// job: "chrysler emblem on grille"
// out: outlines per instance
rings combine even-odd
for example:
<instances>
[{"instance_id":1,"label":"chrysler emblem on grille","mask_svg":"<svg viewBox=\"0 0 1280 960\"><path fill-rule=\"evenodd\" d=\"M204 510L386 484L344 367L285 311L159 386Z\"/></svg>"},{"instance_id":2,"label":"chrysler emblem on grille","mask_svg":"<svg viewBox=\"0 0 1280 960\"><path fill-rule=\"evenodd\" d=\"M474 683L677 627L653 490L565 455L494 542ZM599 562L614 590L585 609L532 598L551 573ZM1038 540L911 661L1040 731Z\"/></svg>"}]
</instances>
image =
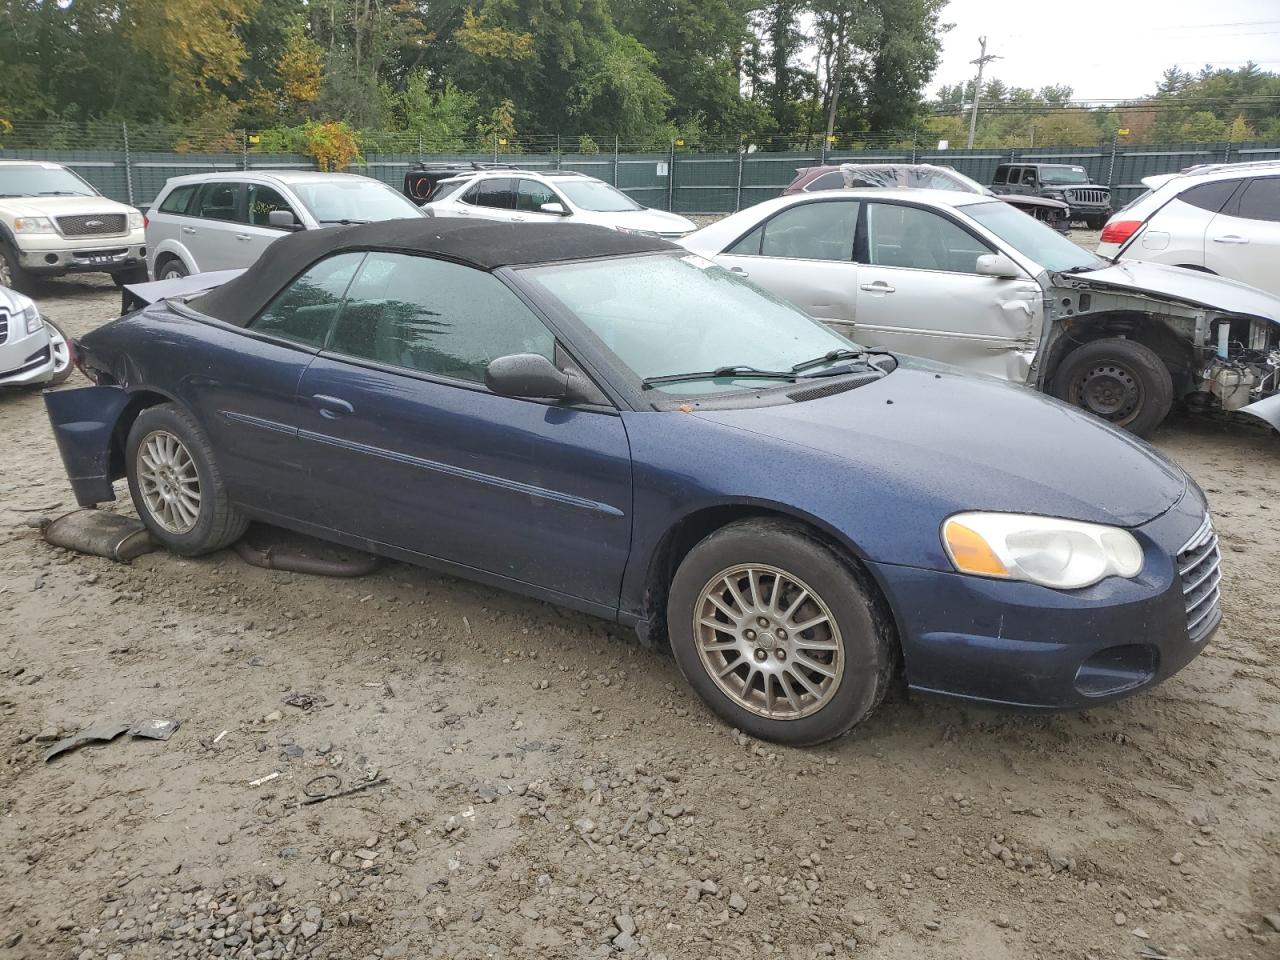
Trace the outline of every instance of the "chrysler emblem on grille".
<instances>
[{"instance_id":1,"label":"chrysler emblem on grille","mask_svg":"<svg viewBox=\"0 0 1280 960\"><path fill-rule=\"evenodd\" d=\"M92 219L85 221L85 226L90 227L95 227L103 225L103 221L96 219Z\"/></svg>"}]
</instances>

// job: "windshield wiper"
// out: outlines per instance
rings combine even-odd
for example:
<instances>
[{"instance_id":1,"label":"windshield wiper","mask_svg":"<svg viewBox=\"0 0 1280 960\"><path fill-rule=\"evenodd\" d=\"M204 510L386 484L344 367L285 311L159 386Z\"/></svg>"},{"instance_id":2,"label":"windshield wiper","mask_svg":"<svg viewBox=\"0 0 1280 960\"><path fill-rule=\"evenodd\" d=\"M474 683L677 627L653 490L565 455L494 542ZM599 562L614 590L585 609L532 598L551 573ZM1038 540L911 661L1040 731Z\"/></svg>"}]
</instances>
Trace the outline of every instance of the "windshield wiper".
<instances>
[{"instance_id":1,"label":"windshield wiper","mask_svg":"<svg viewBox=\"0 0 1280 960\"><path fill-rule=\"evenodd\" d=\"M53 191L42 191L37 194L39 196L91 196L89 195L72 191L58 190Z\"/></svg>"},{"instance_id":2,"label":"windshield wiper","mask_svg":"<svg viewBox=\"0 0 1280 960\"><path fill-rule=\"evenodd\" d=\"M691 380L724 378L743 379L782 379L794 382L798 379L794 371L768 371L744 365L722 366L713 370L676 374L645 378L642 382L642 389L651 389L657 385Z\"/></svg>"},{"instance_id":3,"label":"windshield wiper","mask_svg":"<svg viewBox=\"0 0 1280 960\"><path fill-rule=\"evenodd\" d=\"M342 219L318 219L318 223L325 223L345 225L365 224L372 221L367 220L363 220L344 218Z\"/></svg>"},{"instance_id":4,"label":"windshield wiper","mask_svg":"<svg viewBox=\"0 0 1280 960\"><path fill-rule=\"evenodd\" d=\"M858 359L866 356L868 351L856 350L845 348L836 348L823 355L803 361L792 366L791 371L798 372L819 366L826 363L849 359Z\"/></svg>"},{"instance_id":5,"label":"windshield wiper","mask_svg":"<svg viewBox=\"0 0 1280 960\"><path fill-rule=\"evenodd\" d=\"M32 194L24 193L0 193L0 197L7 198L12 198L27 197L32 196Z\"/></svg>"}]
</instances>

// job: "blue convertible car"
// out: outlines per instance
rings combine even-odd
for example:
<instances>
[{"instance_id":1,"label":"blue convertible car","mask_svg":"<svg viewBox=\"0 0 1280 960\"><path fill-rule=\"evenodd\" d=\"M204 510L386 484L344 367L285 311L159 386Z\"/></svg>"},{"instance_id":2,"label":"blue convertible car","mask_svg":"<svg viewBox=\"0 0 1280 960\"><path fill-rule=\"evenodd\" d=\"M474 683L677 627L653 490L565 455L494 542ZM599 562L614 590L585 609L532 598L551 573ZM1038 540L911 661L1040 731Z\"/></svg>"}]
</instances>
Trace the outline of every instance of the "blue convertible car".
<instances>
[{"instance_id":1,"label":"blue convertible car","mask_svg":"<svg viewBox=\"0 0 1280 960\"><path fill-rule=\"evenodd\" d=\"M647 642L669 642L688 682L724 719L759 738L813 744L847 731L876 707L900 669L914 690L1025 708L1079 708L1132 692L1172 675L1201 650L1219 622L1218 549L1202 493L1186 475L1143 443L1059 402L1001 383L866 350L705 260L658 239L575 225L537 226L430 219L300 233L276 242L249 271L199 292L159 299L92 332L78 344L78 364L97 386L47 393L48 411L79 503L113 500L113 481L125 477L139 516L170 550L189 556L227 547L253 518L527 594L633 626Z\"/></svg>"}]
</instances>

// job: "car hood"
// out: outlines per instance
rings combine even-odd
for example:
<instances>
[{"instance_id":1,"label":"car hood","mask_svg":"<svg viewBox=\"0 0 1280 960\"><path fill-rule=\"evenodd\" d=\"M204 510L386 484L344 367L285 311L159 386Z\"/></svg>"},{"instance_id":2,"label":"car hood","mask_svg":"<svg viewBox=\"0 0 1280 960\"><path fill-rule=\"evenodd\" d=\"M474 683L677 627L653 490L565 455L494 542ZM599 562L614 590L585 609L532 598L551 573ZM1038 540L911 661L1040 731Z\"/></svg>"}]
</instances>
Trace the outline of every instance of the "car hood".
<instances>
[{"instance_id":1,"label":"car hood","mask_svg":"<svg viewBox=\"0 0 1280 960\"><path fill-rule=\"evenodd\" d=\"M0 310L12 317L23 311L34 302L30 298L7 287L0 285Z\"/></svg>"},{"instance_id":2,"label":"car hood","mask_svg":"<svg viewBox=\"0 0 1280 960\"><path fill-rule=\"evenodd\" d=\"M778 441L806 447L857 466L850 473L850 483L873 483L929 506L938 520L958 510L985 510L1046 515L1128 527L1140 525L1167 511L1186 491L1186 475L1144 442L1066 404L1003 381L953 372L949 368L903 360L898 369L877 382L825 398L765 407L697 412L693 415Z\"/></svg>"},{"instance_id":3,"label":"car hood","mask_svg":"<svg viewBox=\"0 0 1280 960\"><path fill-rule=\"evenodd\" d=\"M1053 274L1054 284L1079 289L1091 287L1117 290L1204 307L1219 312L1255 317L1280 324L1280 298L1248 285L1211 274L1186 268L1136 260L1123 260L1098 270L1075 274Z\"/></svg>"},{"instance_id":4,"label":"car hood","mask_svg":"<svg viewBox=\"0 0 1280 960\"><path fill-rule=\"evenodd\" d=\"M606 212L578 211L577 219L582 222L611 227L665 234L684 233L693 231L697 227L692 222L680 215L664 211L649 209L634 211Z\"/></svg>"},{"instance_id":5,"label":"car hood","mask_svg":"<svg viewBox=\"0 0 1280 960\"><path fill-rule=\"evenodd\" d=\"M997 194L993 193L992 196L1012 205L1017 206L1052 208L1063 210L1069 209L1069 205L1062 201L1050 198L1027 195L1007 194Z\"/></svg>"},{"instance_id":6,"label":"car hood","mask_svg":"<svg viewBox=\"0 0 1280 960\"><path fill-rule=\"evenodd\" d=\"M46 197L22 197L0 198L0 207L13 216L58 216L67 215L126 214L135 212L135 208L104 197L68 196L50 196Z\"/></svg>"}]
</instances>

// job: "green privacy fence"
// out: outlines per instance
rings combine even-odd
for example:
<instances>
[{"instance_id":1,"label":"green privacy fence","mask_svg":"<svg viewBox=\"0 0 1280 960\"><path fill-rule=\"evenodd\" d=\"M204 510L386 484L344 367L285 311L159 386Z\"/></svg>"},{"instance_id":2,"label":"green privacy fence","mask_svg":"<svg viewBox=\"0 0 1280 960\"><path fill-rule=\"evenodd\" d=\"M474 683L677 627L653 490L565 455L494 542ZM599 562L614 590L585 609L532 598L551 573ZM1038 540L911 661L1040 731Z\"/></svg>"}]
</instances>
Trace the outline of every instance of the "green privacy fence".
<instances>
[{"instance_id":1,"label":"green privacy fence","mask_svg":"<svg viewBox=\"0 0 1280 960\"><path fill-rule=\"evenodd\" d=\"M575 170L612 183L646 206L692 214L726 214L777 195L795 176L797 170L819 164L847 162L924 162L951 166L982 184L989 184L999 163L1017 161L1081 164L1096 182L1111 186L1116 207L1122 206L1143 190L1140 178L1203 163L1280 160L1279 142L1130 144L1112 142L1090 147L980 148L968 150L938 150L915 144L880 149L768 151L746 148L716 152L685 149L674 144L666 151L633 152L620 149L590 154L563 152L553 148L539 152L450 154L369 152L347 172L362 173L399 188L408 169L418 161L500 161L535 170ZM0 159L44 160L68 165L107 196L143 207L150 204L168 178L195 173L315 169L311 158L300 155L258 153L248 145L252 139L239 132L219 138L242 144L238 151L169 151L132 149L127 140L111 149L0 147Z\"/></svg>"}]
</instances>

